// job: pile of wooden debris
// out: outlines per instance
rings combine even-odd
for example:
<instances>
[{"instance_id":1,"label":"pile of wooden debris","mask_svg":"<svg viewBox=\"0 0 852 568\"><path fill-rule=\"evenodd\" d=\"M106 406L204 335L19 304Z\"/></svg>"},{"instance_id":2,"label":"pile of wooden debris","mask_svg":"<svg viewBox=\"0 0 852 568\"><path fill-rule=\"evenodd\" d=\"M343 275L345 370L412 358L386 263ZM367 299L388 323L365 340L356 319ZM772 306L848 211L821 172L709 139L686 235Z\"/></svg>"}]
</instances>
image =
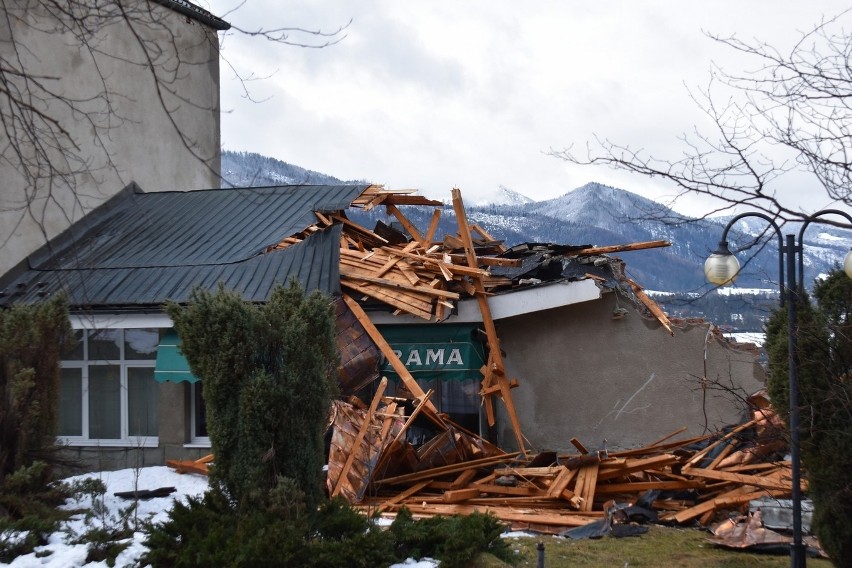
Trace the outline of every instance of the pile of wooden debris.
<instances>
[{"instance_id":1,"label":"pile of wooden debris","mask_svg":"<svg viewBox=\"0 0 852 568\"><path fill-rule=\"evenodd\" d=\"M408 192L388 191L373 185L351 205L369 209L383 204L404 229L404 233L381 223L372 231L349 220L343 211L317 213L317 223L279 243L276 248L287 247L328 226L342 225L339 265L343 297L337 305L338 340L342 361L339 380L349 402L336 401L330 425L333 431L328 468L328 491L368 510L392 514L404 506L417 515L463 514L475 511L489 512L519 528L556 533L605 517L611 502L634 502L642 496L662 521L708 524L719 509L738 509L757 497L789 495L791 487L789 463L771 460L778 452L777 420L769 408L756 409L753 419L728 431L671 442L683 429L643 447L625 451L587 450L579 440L572 440L578 454L534 453L527 450L510 392L519 382L507 377L488 301L489 294L519 284L507 275L495 275L496 269L523 268L525 260L510 252L483 229L467 220L460 192L454 188L452 201L459 234L434 239L442 209L435 208L428 230L421 232L400 211L397 205L443 205ZM401 313L436 321L445 320L460 299L474 298L479 307L488 350L480 392L488 424L494 426L494 396L503 401L519 450L510 454L454 423L431 402L432 391L424 392L368 316L362 303L378 301ZM662 240L607 247L558 247L558 263L617 252L670 245ZM621 282L671 334L667 317L639 285L623 276ZM385 358L401 380L395 397L385 396L387 378L379 380L377 360ZM415 421L427 423L435 435L417 448L405 436ZM581 263L580 277L604 280L593 271L594 263ZM377 382L371 401L363 401L352 395ZM175 463L189 471L206 470L206 464Z\"/></svg>"},{"instance_id":2,"label":"pile of wooden debris","mask_svg":"<svg viewBox=\"0 0 852 568\"><path fill-rule=\"evenodd\" d=\"M784 445L776 414L769 408L756 409L752 420L725 431L680 441L670 441L683 429L641 448L615 452L604 449L589 451L576 438L571 440L578 453L572 454L542 453L524 456L518 452L506 453L445 419L441 434L417 449L405 442L404 432L425 405L424 399L408 417L401 413L398 399L383 397L384 380L369 408L358 408L342 402L336 403L328 482L331 495L341 495L369 511L394 512L404 506L416 515L444 515L489 512L516 528L557 534L602 518L612 502L633 503L644 497L660 522L708 525L721 510L743 510L751 500L769 496L783 498L791 493L790 463L776 458Z\"/></svg>"}]
</instances>

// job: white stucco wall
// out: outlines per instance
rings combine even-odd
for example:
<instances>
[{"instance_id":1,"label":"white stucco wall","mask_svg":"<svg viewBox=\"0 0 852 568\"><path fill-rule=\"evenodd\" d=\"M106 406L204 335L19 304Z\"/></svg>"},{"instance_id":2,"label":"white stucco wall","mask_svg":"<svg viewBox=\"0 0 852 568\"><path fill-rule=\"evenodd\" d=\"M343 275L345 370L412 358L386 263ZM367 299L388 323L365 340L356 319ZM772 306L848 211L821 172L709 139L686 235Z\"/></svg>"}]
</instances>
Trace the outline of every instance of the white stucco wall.
<instances>
[{"instance_id":1,"label":"white stucco wall","mask_svg":"<svg viewBox=\"0 0 852 568\"><path fill-rule=\"evenodd\" d=\"M0 55L6 61L17 62L56 97L25 99L41 114L59 120L59 127L69 134L61 151L47 149L56 171L34 167L35 150L24 127L10 118L7 98L0 95L0 108L4 115L0 139L0 274L5 272L74 221L134 180L144 191L183 190L218 187L220 144L218 42L216 31L166 8L143 0L127 3L126 19L119 13L85 22L93 31L84 33L85 44L61 26L60 22L27 0L9 0L0 11ZM27 90L19 78L16 85L24 93L40 92L38 87ZM22 174L21 154L29 165L30 177ZM51 145L50 136L35 133L38 141ZM73 101L76 112L66 102Z\"/></svg>"}]
</instances>

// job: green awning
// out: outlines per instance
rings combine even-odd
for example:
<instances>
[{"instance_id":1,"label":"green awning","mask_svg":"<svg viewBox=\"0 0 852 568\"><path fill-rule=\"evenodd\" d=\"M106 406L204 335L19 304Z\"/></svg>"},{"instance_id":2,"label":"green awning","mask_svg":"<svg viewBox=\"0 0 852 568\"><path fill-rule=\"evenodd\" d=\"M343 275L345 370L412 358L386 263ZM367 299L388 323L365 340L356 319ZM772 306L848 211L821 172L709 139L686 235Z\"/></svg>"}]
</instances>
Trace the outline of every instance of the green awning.
<instances>
[{"instance_id":1,"label":"green awning","mask_svg":"<svg viewBox=\"0 0 852 568\"><path fill-rule=\"evenodd\" d=\"M180 340L175 331L171 329L165 333L160 342L157 351L155 373L155 380L159 382L171 381L174 382L187 381L193 383L200 380L191 373L187 360L180 351Z\"/></svg>"},{"instance_id":2,"label":"green awning","mask_svg":"<svg viewBox=\"0 0 852 568\"><path fill-rule=\"evenodd\" d=\"M482 380L480 369L485 363L485 350L476 326L465 324L437 324L435 325L382 325L378 326L384 338L391 346L407 369L415 379L436 379L447 381ZM387 361L381 368L381 373L393 380L399 378Z\"/></svg>"}]
</instances>

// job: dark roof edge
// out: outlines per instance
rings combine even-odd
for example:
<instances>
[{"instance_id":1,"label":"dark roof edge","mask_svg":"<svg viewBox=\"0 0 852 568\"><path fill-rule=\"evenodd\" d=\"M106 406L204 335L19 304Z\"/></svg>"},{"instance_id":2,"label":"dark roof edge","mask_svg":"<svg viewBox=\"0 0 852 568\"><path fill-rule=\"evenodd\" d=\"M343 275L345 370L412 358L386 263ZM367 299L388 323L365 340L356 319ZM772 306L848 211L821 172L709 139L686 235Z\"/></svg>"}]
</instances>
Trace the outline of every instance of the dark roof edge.
<instances>
[{"instance_id":1,"label":"dark roof edge","mask_svg":"<svg viewBox=\"0 0 852 568\"><path fill-rule=\"evenodd\" d=\"M217 31L224 31L230 29L231 25L227 22L198 6L186 0L153 0L153 2L164 6L189 17Z\"/></svg>"}]
</instances>

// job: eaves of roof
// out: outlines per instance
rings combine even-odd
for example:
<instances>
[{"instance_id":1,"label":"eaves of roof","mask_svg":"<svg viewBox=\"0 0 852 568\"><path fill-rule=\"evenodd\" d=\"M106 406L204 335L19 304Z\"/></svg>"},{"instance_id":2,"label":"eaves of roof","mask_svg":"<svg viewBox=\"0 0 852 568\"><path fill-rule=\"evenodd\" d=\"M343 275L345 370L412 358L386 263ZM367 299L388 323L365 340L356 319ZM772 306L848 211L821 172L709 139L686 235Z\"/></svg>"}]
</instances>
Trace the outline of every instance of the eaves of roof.
<instances>
[{"instance_id":1,"label":"eaves of roof","mask_svg":"<svg viewBox=\"0 0 852 568\"><path fill-rule=\"evenodd\" d=\"M157 3L195 20L217 31L222 31L230 29L231 25L227 22L198 6L186 0L152 0Z\"/></svg>"}]
</instances>

